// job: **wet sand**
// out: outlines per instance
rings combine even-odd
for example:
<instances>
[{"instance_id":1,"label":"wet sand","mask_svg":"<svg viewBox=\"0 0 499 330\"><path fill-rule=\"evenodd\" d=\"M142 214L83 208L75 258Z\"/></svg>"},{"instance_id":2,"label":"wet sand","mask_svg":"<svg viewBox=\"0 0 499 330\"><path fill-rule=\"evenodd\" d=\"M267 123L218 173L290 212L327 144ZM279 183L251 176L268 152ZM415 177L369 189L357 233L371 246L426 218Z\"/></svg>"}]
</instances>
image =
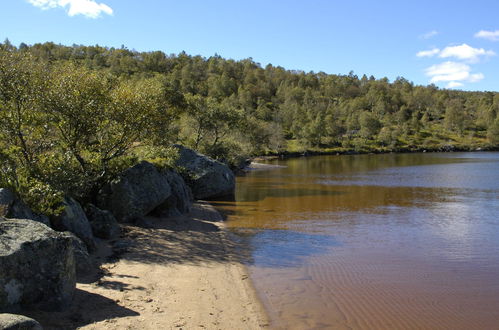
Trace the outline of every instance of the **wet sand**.
<instances>
[{"instance_id":1,"label":"wet sand","mask_svg":"<svg viewBox=\"0 0 499 330\"><path fill-rule=\"evenodd\" d=\"M101 242L99 255L112 261L101 264L101 273L97 281L88 280L84 283L78 283L74 301L69 310L59 313L31 313L46 329L259 329L268 327L266 314L256 295L245 268L240 262L236 245L228 237L224 230L221 215L207 203L200 202L195 204L191 213L185 216L166 219L147 219L148 228L124 226L125 235L114 244L114 249Z\"/></svg>"}]
</instances>

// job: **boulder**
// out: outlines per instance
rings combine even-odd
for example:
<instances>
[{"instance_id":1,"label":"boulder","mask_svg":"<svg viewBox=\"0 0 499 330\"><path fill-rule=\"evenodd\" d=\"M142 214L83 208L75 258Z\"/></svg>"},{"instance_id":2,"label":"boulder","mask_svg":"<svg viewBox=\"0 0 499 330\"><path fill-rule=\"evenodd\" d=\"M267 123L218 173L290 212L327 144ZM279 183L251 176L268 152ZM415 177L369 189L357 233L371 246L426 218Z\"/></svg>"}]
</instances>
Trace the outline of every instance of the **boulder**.
<instances>
[{"instance_id":1,"label":"boulder","mask_svg":"<svg viewBox=\"0 0 499 330\"><path fill-rule=\"evenodd\" d=\"M103 188L98 197L98 207L111 211L118 221L125 222L137 217L145 216L167 200L171 195L171 189L166 176L161 174L160 171L152 164L144 161L124 171L118 178L117 178Z\"/></svg>"},{"instance_id":2,"label":"boulder","mask_svg":"<svg viewBox=\"0 0 499 330\"><path fill-rule=\"evenodd\" d=\"M75 269L77 278L89 274L96 267L92 260L88 251L85 243L71 232L64 232L69 238L71 240L74 252L75 265Z\"/></svg>"},{"instance_id":3,"label":"boulder","mask_svg":"<svg viewBox=\"0 0 499 330\"><path fill-rule=\"evenodd\" d=\"M40 222L46 225L51 225L48 217L34 213L31 209L8 188L0 188L0 217L20 219L29 219Z\"/></svg>"},{"instance_id":4,"label":"boulder","mask_svg":"<svg viewBox=\"0 0 499 330\"><path fill-rule=\"evenodd\" d=\"M115 217L111 212L106 210L102 210L98 208L92 204L88 204L85 208L85 212L87 216L91 226L92 230L94 236L104 239L109 239L115 237L119 235L121 230L119 225Z\"/></svg>"},{"instance_id":5,"label":"boulder","mask_svg":"<svg viewBox=\"0 0 499 330\"><path fill-rule=\"evenodd\" d=\"M59 231L68 231L73 233L85 243L89 251L94 251L96 247L91 226L80 204L72 198L66 197L63 202L63 210L60 215L52 219L52 227Z\"/></svg>"},{"instance_id":6,"label":"boulder","mask_svg":"<svg viewBox=\"0 0 499 330\"><path fill-rule=\"evenodd\" d=\"M21 315L4 313L0 313L0 329L9 330L43 330L42 326L35 320L28 317Z\"/></svg>"},{"instance_id":7,"label":"boulder","mask_svg":"<svg viewBox=\"0 0 499 330\"><path fill-rule=\"evenodd\" d=\"M224 164L192 150L179 145L175 145L179 153L179 158L175 164L183 169L181 174L188 185L191 189L195 199L210 199L233 194L235 187L235 178L233 173L228 166Z\"/></svg>"},{"instance_id":8,"label":"boulder","mask_svg":"<svg viewBox=\"0 0 499 330\"><path fill-rule=\"evenodd\" d=\"M161 205L157 208L155 213L161 216L169 217L176 216L189 212L192 204L193 198L191 190L187 185L181 175L171 170L166 170L161 173L165 175L171 188L172 192L171 196Z\"/></svg>"},{"instance_id":9,"label":"boulder","mask_svg":"<svg viewBox=\"0 0 499 330\"><path fill-rule=\"evenodd\" d=\"M6 311L20 307L47 310L60 310L69 305L72 299L76 284L75 273L74 253L72 241L67 235L55 231L43 224L31 220L10 219L0 222L0 310Z\"/></svg>"}]
</instances>

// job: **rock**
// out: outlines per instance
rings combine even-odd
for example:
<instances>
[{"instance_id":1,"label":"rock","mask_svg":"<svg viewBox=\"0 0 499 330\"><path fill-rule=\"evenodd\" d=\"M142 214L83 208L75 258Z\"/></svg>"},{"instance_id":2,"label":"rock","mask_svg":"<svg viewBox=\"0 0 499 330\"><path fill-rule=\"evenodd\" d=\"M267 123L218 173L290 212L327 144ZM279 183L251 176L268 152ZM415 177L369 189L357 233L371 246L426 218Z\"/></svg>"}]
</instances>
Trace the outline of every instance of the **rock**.
<instances>
[{"instance_id":1,"label":"rock","mask_svg":"<svg viewBox=\"0 0 499 330\"><path fill-rule=\"evenodd\" d=\"M70 232L64 232L71 240L74 252L75 266L76 276L78 277L86 275L90 273L95 267L95 266L84 242L72 233Z\"/></svg>"},{"instance_id":2,"label":"rock","mask_svg":"<svg viewBox=\"0 0 499 330\"><path fill-rule=\"evenodd\" d=\"M144 216L148 214L160 205L164 203L171 195L171 189L166 176L161 174L155 166L150 163L144 161L123 172L120 177L113 181L102 189L98 198L98 206L103 209L110 210L118 221L128 221L133 218Z\"/></svg>"},{"instance_id":3,"label":"rock","mask_svg":"<svg viewBox=\"0 0 499 330\"><path fill-rule=\"evenodd\" d=\"M9 330L43 330L42 326L35 320L25 316L21 315L14 314L0 313L0 329Z\"/></svg>"},{"instance_id":4,"label":"rock","mask_svg":"<svg viewBox=\"0 0 499 330\"><path fill-rule=\"evenodd\" d=\"M104 239L109 239L115 237L119 235L121 230L119 225L115 217L111 212L106 210L102 210L98 208L92 204L88 204L85 208L85 212L87 216L91 226L92 230L94 236Z\"/></svg>"},{"instance_id":5,"label":"rock","mask_svg":"<svg viewBox=\"0 0 499 330\"><path fill-rule=\"evenodd\" d=\"M8 188L0 188L0 217L20 219L28 219L40 222L46 225L50 226L50 222L48 217L32 212L32 210Z\"/></svg>"},{"instance_id":6,"label":"rock","mask_svg":"<svg viewBox=\"0 0 499 330\"><path fill-rule=\"evenodd\" d=\"M136 226L148 229L150 228L154 228L154 225L150 218L144 217L135 217L130 221Z\"/></svg>"},{"instance_id":7,"label":"rock","mask_svg":"<svg viewBox=\"0 0 499 330\"><path fill-rule=\"evenodd\" d=\"M175 164L184 169L182 175L187 184L191 189L195 199L209 199L229 195L234 193L235 185L235 178L233 172L226 165L194 151L179 145L175 145L179 152L179 158Z\"/></svg>"},{"instance_id":8,"label":"rock","mask_svg":"<svg viewBox=\"0 0 499 330\"><path fill-rule=\"evenodd\" d=\"M64 209L60 216L54 217L52 220L52 227L59 231L68 231L73 233L85 243L89 251L94 251L96 247L90 223L79 203L72 198L66 197L63 202Z\"/></svg>"},{"instance_id":9,"label":"rock","mask_svg":"<svg viewBox=\"0 0 499 330\"><path fill-rule=\"evenodd\" d=\"M69 305L72 299L76 284L74 254L72 241L67 235L55 231L43 224L31 220L10 219L0 222L0 310L11 310L17 307L32 308L47 310L60 310Z\"/></svg>"},{"instance_id":10,"label":"rock","mask_svg":"<svg viewBox=\"0 0 499 330\"><path fill-rule=\"evenodd\" d=\"M161 216L167 217L178 216L185 213L189 213L193 198L191 190L187 185L182 177L177 173L171 170L162 171L162 174L165 175L171 188L172 192L171 196L161 205L155 210L155 213Z\"/></svg>"},{"instance_id":11,"label":"rock","mask_svg":"<svg viewBox=\"0 0 499 330\"><path fill-rule=\"evenodd\" d=\"M233 173L240 174L245 174L247 168L251 163L251 159L250 159L243 157L238 157L234 162L230 168L233 172Z\"/></svg>"},{"instance_id":12,"label":"rock","mask_svg":"<svg viewBox=\"0 0 499 330\"><path fill-rule=\"evenodd\" d=\"M183 214L189 212L192 205L193 197L192 191L187 185L181 175L173 171L167 171L165 172L168 181L172 189L172 196L174 200L174 204L178 211Z\"/></svg>"}]
</instances>

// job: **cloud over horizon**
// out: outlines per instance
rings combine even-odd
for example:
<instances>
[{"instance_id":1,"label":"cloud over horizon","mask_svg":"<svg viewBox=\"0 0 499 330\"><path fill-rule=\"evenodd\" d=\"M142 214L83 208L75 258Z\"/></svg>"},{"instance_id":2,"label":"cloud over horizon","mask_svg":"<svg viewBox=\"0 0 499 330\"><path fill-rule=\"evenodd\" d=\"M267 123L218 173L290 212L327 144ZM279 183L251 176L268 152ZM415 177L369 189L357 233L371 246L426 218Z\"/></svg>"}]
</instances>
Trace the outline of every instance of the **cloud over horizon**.
<instances>
[{"instance_id":1,"label":"cloud over horizon","mask_svg":"<svg viewBox=\"0 0 499 330\"><path fill-rule=\"evenodd\" d=\"M113 11L111 7L103 3L98 3L93 0L26 0L31 4L44 10L56 8L60 7L66 9L68 6L67 13L70 16L82 15L86 17L95 19L99 17L103 14L112 15Z\"/></svg>"},{"instance_id":2,"label":"cloud over horizon","mask_svg":"<svg viewBox=\"0 0 499 330\"><path fill-rule=\"evenodd\" d=\"M472 83L477 82L485 78L482 73L471 73L471 68L469 65L458 62L448 61L442 63L433 65L429 67L425 70L425 74L431 78L430 83L448 82L447 87L448 88L460 87L463 86L463 82L468 82Z\"/></svg>"},{"instance_id":3,"label":"cloud over horizon","mask_svg":"<svg viewBox=\"0 0 499 330\"><path fill-rule=\"evenodd\" d=\"M425 69L425 75L430 77L430 83L447 83L446 88L464 87L464 83L473 83L478 82L484 79L484 74L480 72L472 73L472 69L470 65L478 63L484 58L497 55L493 50L486 50L482 48L474 48L464 43L460 45L448 46L442 49L434 47L434 48L417 52L416 56L421 58L425 57L430 58L436 57L444 59L455 59L448 61L433 65Z\"/></svg>"}]
</instances>

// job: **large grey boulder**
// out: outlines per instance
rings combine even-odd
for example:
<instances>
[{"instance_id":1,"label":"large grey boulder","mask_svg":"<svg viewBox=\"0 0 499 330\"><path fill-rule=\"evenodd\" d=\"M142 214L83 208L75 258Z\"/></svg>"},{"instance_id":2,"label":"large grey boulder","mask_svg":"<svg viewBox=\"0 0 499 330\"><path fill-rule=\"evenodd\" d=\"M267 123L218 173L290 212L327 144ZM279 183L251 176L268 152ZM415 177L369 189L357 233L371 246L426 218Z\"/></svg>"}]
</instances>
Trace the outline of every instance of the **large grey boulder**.
<instances>
[{"instance_id":1,"label":"large grey boulder","mask_svg":"<svg viewBox=\"0 0 499 330\"><path fill-rule=\"evenodd\" d=\"M179 145L173 146L178 150L179 156L176 165L183 168L182 175L188 185L191 189L195 199L209 199L229 195L234 193L235 185L235 178L233 173L228 166L224 164L192 150Z\"/></svg>"},{"instance_id":2,"label":"large grey boulder","mask_svg":"<svg viewBox=\"0 0 499 330\"><path fill-rule=\"evenodd\" d=\"M96 247L90 223L80 204L70 197L66 197L63 202L63 210L60 215L52 219L52 227L59 231L68 231L73 233L85 243L89 251L94 251Z\"/></svg>"},{"instance_id":3,"label":"large grey boulder","mask_svg":"<svg viewBox=\"0 0 499 330\"><path fill-rule=\"evenodd\" d=\"M0 217L22 219L29 219L43 223L47 225L51 225L48 217L34 213L29 207L8 188L0 188Z\"/></svg>"},{"instance_id":4,"label":"large grey boulder","mask_svg":"<svg viewBox=\"0 0 499 330\"><path fill-rule=\"evenodd\" d=\"M0 310L6 311L20 307L47 310L60 310L69 305L72 299L76 284L74 256L72 241L67 235L55 231L43 224L31 220L9 219L0 222Z\"/></svg>"},{"instance_id":5,"label":"large grey boulder","mask_svg":"<svg viewBox=\"0 0 499 330\"><path fill-rule=\"evenodd\" d=\"M63 232L63 234L67 235L72 242L74 254L76 275L77 279L90 273L95 269L95 265L88 251L85 243L71 232Z\"/></svg>"},{"instance_id":6,"label":"large grey boulder","mask_svg":"<svg viewBox=\"0 0 499 330\"><path fill-rule=\"evenodd\" d=\"M144 161L124 171L118 178L117 178L103 188L98 197L98 207L111 211L118 221L129 221L135 218L145 216L167 200L171 195L171 188L165 175L162 175L158 169L152 164Z\"/></svg>"},{"instance_id":7,"label":"large grey boulder","mask_svg":"<svg viewBox=\"0 0 499 330\"><path fill-rule=\"evenodd\" d=\"M166 170L161 172L167 179L172 191L171 196L161 205L156 209L156 213L162 216L169 217L173 216L177 216L189 212L192 205L193 198L191 189L187 185L181 175L171 170Z\"/></svg>"},{"instance_id":8,"label":"large grey boulder","mask_svg":"<svg viewBox=\"0 0 499 330\"><path fill-rule=\"evenodd\" d=\"M21 315L4 313L0 313L0 329L7 330L43 330L43 329L39 322L31 318Z\"/></svg>"},{"instance_id":9,"label":"large grey boulder","mask_svg":"<svg viewBox=\"0 0 499 330\"><path fill-rule=\"evenodd\" d=\"M119 235L121 230L119 225L115 217L110 211L106 210L102 210L98 208L92 204L88 204L85 208L85 212L87 216L91 226L94 236L104 239L109 239L115 237Z\"/></svg>"}]
</instances>

